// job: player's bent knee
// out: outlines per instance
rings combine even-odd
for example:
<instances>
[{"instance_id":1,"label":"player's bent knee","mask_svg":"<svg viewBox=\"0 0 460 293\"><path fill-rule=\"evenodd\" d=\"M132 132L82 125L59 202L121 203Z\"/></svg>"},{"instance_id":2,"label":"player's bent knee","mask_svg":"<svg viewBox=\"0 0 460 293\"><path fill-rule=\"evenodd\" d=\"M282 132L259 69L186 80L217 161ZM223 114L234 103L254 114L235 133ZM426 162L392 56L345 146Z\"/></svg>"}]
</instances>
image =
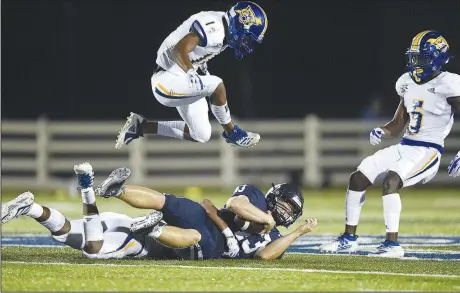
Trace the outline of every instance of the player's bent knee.
<instances>
[{"instance_id":1,"label":"player's bent knee","mask_svg":"<svg viewBox=\"0 0 460 293\"><path fill-rule=\"evenodd\" d=\"M363 191L367 189L370 185L372 185L370 181L361 171L357 170L350 175L349 184L349 189L355 191Z\"/></svg>"},{"instance_id":2,"label":"player's bent knee","mask_svg":"<svg viewBox=\"0 0 460 293\"><path fill-rule=\"evenodd\" d=\"M385 176L383 180L382 187L382 195L392 194L393 193L397 193L399 189L403 186L403 183L400 177L397 173L393 171L389 171Z\"/></svg>"},{"instance_id":3,"label":"player's bent knee","mask_svg":"<svg viewBox=\"0 0 460 293\"><path fill-rule=\"evenodd\" d=\"M209 124L205 126L200 127L202 128L200 129L191 131L190 136L196 141L201 143L205 143L209 141L211 137L212 131L211 125Z\"/></svg>"},{"instance_id":4,"label":"player's bent knee","mask_svg":"<svg viewBox=\"0 0 460 293\"><path fill-rule=\"evenodd\" d=\"M197 242L201 241L201 233L200 233L196 230L192 229L190 235L190 236L194 243L193 245L199 243Z\"/></svg>"},{"instance_id":5,"label":"player's bent knee","mask_svg":"<svg viewBox=\"0 0 460 293\"><path fill-rule=\"evenodd\" d=\"M58 242L64 243L66 242L69 235L69 233L64 233L66 234L58 235L52 235L52 238Z\"/></svg>"}]
</instances>

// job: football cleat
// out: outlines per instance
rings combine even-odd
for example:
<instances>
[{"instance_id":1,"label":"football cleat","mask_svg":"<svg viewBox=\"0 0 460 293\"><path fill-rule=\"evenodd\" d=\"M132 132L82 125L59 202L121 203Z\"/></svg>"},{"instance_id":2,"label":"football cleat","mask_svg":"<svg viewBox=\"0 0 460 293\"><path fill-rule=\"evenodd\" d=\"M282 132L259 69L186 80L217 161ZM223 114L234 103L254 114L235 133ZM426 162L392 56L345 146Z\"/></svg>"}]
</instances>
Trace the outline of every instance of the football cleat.
<instances>
[{"instance_id":1,"label":"football cleat","mask_svg":"<svg viewBox=\"0 0 460 293\"><path fill-rule=\"evenodd\" d=\"M127 145L133 140L143 136L141 133L141 124L145 123L146 119L142 116L138 114L131 112L129 118L128 116L125 125L121 129L117 138L115 146L116 149L120 149L123 145Z\"/></svg>"},{"instance_id":2,"label":"football cleat","mask_svg":"<svg viewBox=\"0 0 460 293\"><path fill-rule=\"evenodd\" d=\"M130 231L133 233L141 233L147 229L153 227L155 227L161 220L163 216L163 213L159 211L154 210L144 217L136 218L130 227Z\"/></svg>"},{"instance_id":3,"label":"football cleat","mask_svg":"<svg viewBox=\"0 0 460 293\"><path fill-rule=\"evenodd\" d=\"M92 187L92 186L94 182L94 172L92 167L87 161L83 163L76 165L74 165L74 172L76 173L79 186L78 185L78 189L83 189L87 188Z\"/></svg>"},{"instance_id":4,"label":"football cleat","mask_svg":"<svg viewBox=\"0 0 460 293\"><path fill-rule=\"evenodd\" d=\"M2 218L1 223L4 224L8 223L11 220L25 214L29 211L31 207L34 202L34 195L30 192L24 192L18 196L14 199L6 203L2 204Z\"/></svg>"},{"instance_id":5,"label":"football cleat","mask_svg":"<svg viewBox=\"0 0 460 293\"><path fill-rule=\"evenodd\" d=\"M382 242L379 247L378 247L376 252L369 254L369 256L374 257L398 258L402 258L404 255L404 251L402 247L400 246L399 242L387 241Z\"/></svg>"},{"instance_id":6,"label":"football cleat","mask_svg":"<svg viewBox=\"0 0 460 293\"><path fill-rule=\"evenodd\" d=\"M338 237L332 242L327 244L324 244L319 247L320 251L325 252L348 252L353 253L357 251L358 249L358 244L357 240L358 236L352 236L348 234L344 233L345 234L342 234Z\"/></svg>"},{"instance_id":7,"label":"football cleat","mask_svg":"<svg viewBox=\"0 0 460 293\"><path fill-rule=\"evenodd\" d=\"M102 197L108 198L113 196L118 197L124 189L124 184L126 180L130 177L131 173L130 168L118 168L111 173L108 178L101 183L95 190L95 194Z\"/></svg>"},{"instance_id":8,"label":"football cleat","mask_svg":"<svg viewBox=\"0 0 460 293\"><path fill-rule=\"evenodd\" d=\"M258 143L260 139L260 135L256 133L248 132L245 131L240 128L236 125L234 125L234 129L232 131L229 136L225 131L221 134L226 140L227 143L231 144L231 146L238 146L246 148L250 148L254 146Z\"/></svg>"}]
</instances>

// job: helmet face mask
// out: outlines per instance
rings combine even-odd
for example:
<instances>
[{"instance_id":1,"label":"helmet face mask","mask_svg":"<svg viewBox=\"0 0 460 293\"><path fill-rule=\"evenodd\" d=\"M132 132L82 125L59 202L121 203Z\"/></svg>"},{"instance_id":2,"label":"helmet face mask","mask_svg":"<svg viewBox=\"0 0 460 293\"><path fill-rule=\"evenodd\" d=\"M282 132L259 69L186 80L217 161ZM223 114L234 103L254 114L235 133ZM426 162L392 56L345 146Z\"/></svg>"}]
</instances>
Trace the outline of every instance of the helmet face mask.
<instances>
[{"instance_id":1,"label":"helmet face mask","mask_svg":"<svg viewBox=\"0 0 460 293\"><path fill-rule=\"evenodd\" d=\"M297 218L296 215L300 213L299 212L294 206L287 202L281 199L277 199L273 211L271 211L271 213L277 225L287 227L294 223Z\"/></svg>"},{"instance_id":2,"label":"helmet face mask","mask_svg":"<svg viewBox=\"0 0 460 293\"><path fill-rule=\"evenodd\" d=\"M277 226L281 226L288 227L294 223L302 214L303 206L303 196L300 190L293 185L284 183L282 184L275 185L266 193L267 204L272 216L275 221Z\"/></svg>"}]
</instances>

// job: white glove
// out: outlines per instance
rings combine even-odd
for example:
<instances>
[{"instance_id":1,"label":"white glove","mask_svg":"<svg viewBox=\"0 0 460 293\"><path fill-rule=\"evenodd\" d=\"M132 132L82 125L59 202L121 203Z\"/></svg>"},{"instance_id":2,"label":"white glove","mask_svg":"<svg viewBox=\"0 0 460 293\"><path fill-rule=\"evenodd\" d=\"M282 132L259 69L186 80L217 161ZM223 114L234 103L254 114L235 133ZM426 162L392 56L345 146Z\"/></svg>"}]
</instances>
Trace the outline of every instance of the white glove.
<instances>
[{"instance_id":1,"label":"white glove","mask_svg":"<svg viewBox=\"0 0 460 293\"><path fill-rule=\"evenodd\" d=\"M198 74L195 69L192 68L187 71L187 75L189 86L189 88L194 88L198 90L203 90L204 87L202 82Z\"/></svg>"},{"instance_id":2,"label":"white glove","mask_svg":"<svg viewBox=\"0 0 460 293\"><path fill-rule=\"evenodd\" d=\"M448 167L448 172L449 176L455 177L460 176L460 150L455 157L453 159Z\"/></svg>"},{"instance_id":3,"label":"white glove","mask_svg":"<svg viewBox=\"0 0 460 293\"><path fill-rule=\"evenodd\" d=\"M237 256L238 256L240 248L238 242L234 236L233 232L227 226L227 228L222 231L222 232L226 238L228 249L228 251L223 253L223 256L234 258Z\"/></svg>"},{"instance_id":4,"label":"white glove","mask_svg":"<svg viewBox=\"0 0 460 293\"><path fill-rule=\"evenodd\" d=\"M370 133L370 144L372 145L376 145L380 143L382 138L384 134L384 131L380 128L374 128Z\"/></svg>"}]
</instances>

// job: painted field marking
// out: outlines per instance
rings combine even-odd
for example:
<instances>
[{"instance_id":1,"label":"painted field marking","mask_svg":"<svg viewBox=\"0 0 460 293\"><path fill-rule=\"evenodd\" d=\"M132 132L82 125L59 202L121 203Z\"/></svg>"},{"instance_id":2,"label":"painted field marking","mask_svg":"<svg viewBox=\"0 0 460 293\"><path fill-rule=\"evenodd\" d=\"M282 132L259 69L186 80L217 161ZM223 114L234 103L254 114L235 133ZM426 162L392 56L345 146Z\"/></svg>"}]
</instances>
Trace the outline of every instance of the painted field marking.
<instances>
[{"instance_id":1,"label":"painted field marking","mask_svg":"<svg viewBox=\"0 0 460 293\"><path fill-rule=\"evenodd\" d=\"M423 277L452 278L460 278L460 275L422 274L398 273L371 271L350 271L328 270L306 269L284 268L273 268L251 267L229 267L207 266L172 265L144 264L118 264L96 263L89 264L69 263L62 262L62 263L33 262L11 261L3 261L2 264L13 264L32 265L36 265L75 266L96 266L109 267L107 266L116 267L160 267L175 268L192 269L221 270L239 270L262 271L282 271L289 272L312 273L321 273L344 274L355 274L378 275L404 276Z\"/></svg>"}]
</instances>

